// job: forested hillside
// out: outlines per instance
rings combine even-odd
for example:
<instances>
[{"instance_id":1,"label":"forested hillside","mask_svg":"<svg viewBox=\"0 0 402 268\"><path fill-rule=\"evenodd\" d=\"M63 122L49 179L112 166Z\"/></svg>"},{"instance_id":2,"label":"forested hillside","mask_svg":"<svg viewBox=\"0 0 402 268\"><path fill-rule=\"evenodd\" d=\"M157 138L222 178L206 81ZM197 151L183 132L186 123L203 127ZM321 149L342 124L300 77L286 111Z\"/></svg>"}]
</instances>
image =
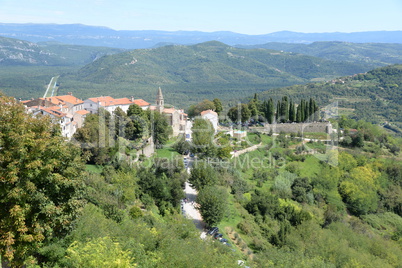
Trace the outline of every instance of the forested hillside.
<instances>
[{"instance_id":1,"label":"forested hillside","mask_svg":"<svg viewBox=\"0 0 402 268\"><path fill-rule=\"evenodd\" d=\"M262 48L303 54L335 61L351 62L373 68L380 67L392 64L402 64L402 44L390 43L356 43L327 41L329 42L315 42L310 44L288 43L271 42L266 44L246 46L238 46L236 47L249 48Z\"/></svg>"},{"instance_id":2,"label":"forested hillside","mask_svg":"<svg viewBox=\"0 0 402 268\"><path fill-rule=\"evenodd\" d=\"M400 88L402 84L402 65L393 65L386 67L375 69L364 74L362 74L334 79L328 82L313 83L269 90L260 94L261 99L267 99L271 97L278 99L285 94L295 99L306 98L309 96L313 96L324 106L338 100L341 113L357 119L363 119L375 123L380 123L391 122L400 129L402 126L402 116L400 112L402 109L402 92Z\"/></svg>"},{"instance_id":3,"label":"forested hillside","mask_svg":"<svg viewBox=\"0 0 402 268\"><path fill-rule=\"evenodd\" d=\"M168 46L152 49L135 50L110 56L106 56L84 67L75 75L65 75L60 78L66 88L75 92L79 90L76 95L86 96L98 94L110 94L110 90L119 95L135 95L147 99L154 99L153 92L156 86L163 86L167 101L176 104L182 104L197 101L212 96L227 100L236 98L247 92L262 91L271 88L306 82L316 79L328 79L343 75L367 71L368 69L356 64L330 61L305 55L261 49L250 50L234 48L219 42L208 42L190 46Z\"/></svg>"}]
</instances>

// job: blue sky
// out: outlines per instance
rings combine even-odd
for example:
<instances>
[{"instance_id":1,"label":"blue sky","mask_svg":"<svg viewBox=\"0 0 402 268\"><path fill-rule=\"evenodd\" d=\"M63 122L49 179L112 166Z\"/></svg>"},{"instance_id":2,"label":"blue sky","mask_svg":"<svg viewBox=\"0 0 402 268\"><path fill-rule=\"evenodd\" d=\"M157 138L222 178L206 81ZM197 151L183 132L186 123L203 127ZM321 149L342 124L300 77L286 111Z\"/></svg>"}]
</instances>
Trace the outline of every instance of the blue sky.
<instances>
[{"instance_id":1,"label":"blue sky","mask_svg":"<svg viewBox=\"0 0 402 268\"><path fill-rule=\"evenodd\" d=\"M230 31L248 34L262 34L285 30L301 32L349 32L387 30L402 30L402 0L274 0L248 0L244 1L212 0L196 1L172 0L168 1L156 0L31 0L0 0L0 23L51 23L64 24L79 23L88 25L105 26L117 30L163 30L174 31L178 30L221 31Z\"/></svg>"}]
</instances>

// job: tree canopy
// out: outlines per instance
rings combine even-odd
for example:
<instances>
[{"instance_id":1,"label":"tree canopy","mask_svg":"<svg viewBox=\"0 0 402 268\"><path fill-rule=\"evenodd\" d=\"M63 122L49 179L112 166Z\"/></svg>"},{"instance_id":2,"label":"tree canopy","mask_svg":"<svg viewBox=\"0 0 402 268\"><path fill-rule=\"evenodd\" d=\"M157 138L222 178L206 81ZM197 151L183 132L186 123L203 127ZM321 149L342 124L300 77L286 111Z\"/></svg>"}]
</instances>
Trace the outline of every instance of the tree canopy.
<instances>
[{"instance_id":1,"label":"tree canopy","mask_svg":"<svg viewBox=\"0 0 402 268\"><path fill-rule=\"evenodd\" d=\"M84 167L79 148L67 143L60 134L59 126L53 124L49 117L35 117L26 113L24 107L14 99L3 96L0 99L0 251L3 261L7 260L10 266L19 267L33 254L39 245L46 237L62 235L68 230L69 226L84 202L81 198L82 180L82 174Z\"/></svg>"}]
</instances>

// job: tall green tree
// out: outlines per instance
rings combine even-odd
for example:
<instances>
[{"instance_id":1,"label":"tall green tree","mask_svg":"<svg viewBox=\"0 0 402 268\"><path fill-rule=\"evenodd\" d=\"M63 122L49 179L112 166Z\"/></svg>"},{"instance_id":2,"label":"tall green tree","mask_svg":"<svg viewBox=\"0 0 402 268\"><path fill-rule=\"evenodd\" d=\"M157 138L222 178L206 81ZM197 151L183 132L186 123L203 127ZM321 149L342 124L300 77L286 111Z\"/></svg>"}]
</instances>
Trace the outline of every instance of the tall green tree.
<instances>
[{"instance_id":1,"label":"tall green tree","mask_svg":"<svg viewBox=\"0 0 402 268\"><path fill-rule=\"evenodd\" d=\"M205 223L210 227L218 224L222 220L227 207L228 194L225 188L216 186L206 186L200 190L197 197L197 202L199 205L199 209L202 217Z\"/></svg>"},{"instance_id":2,"label":"tall green tree","mask_svg":"<svg viewBox=\"0 0 402 268\"><path fill-rule=\"evenodd\" d=\"M199 116L202 111L209 110L215 110L216 108L215 104L211 101L206 99L201 102L195 105L191 105L188 110L188 114L190 118L191 117Z\"/></svg>"},{"instance_id":3,"label":"tall green tree","mask_svg":"<svg viewBox=\"0 0 402 268\"><path fill-rule=\"evenodd\" d=\"M281 103L279 99L277 102L276 109L275 118L276 120L274 121L279 122L282 115L281 112Z\"/></svg>"},{"instance_id":4,"label":"tall green tree","mask_svg":"<svg viewBox=\"0 0 402 268\"><path fill-rule=\"evenodd\" d=\"M68 230L69 226L76 216L79 209L84 203L81 197L83 183L82 176L84 169L84 165L80 155L80 149L66 142L60 134L60 127L52 123L49 117L34 117L26 113L23 106L12 98L1 96L0 101L0 250L3 264L6 260L11 267L22 267L27 258L31 256L45 239L54 236L64 236Z\"/></svg>"},{"instance_id":5,"label":"tall green tree","mask_svg":"<svg viewBox=\"0 0 402 268\"><path fill-rule=\"evenodd\" d=\"M130 105L127 111L127 116L129 116L129 117L134 115L138 116L142 116L146 113L145 112L140 106L136 104L131 104L133 105Z\"/></svg>"},{"instance_id":6,"label":"tall green tree","mask_svg":"<svg viewBox=\"0 0 402 268\"><path fill-rule=\"evenodd\" d=\"M287 122L289 119L289 109L288 100L287 96L283 96L280 105L280 118L281 122Z\"/></svg>"},{"instance_id":7,"label":"tall green tree","mask_svg":"<svg viewBox=\"0 0 402 268\"><path fill-rule=\"evenodd\" d=\"M245 122L249 120L251 115L251 111L249 109L247 104L242 104L234 107L230 108L227 115L233 122L238 122L240 121L244 123Z\"/></svg>"},{"instance_id":8,"label":"tall green tree","mask_svg":"<svg viewBox=\"0 0 402 268\"><path fill-rule=\"evenodd\" d=\"M269 124L272 124L274 122L275 110L274 103L272 98L271 98L266 102L265 103L265 107L264 114L266 119Z\"/></svg>"},{"instance_id":9,"label":"tall green tree","mask_svg":"<svg viewBox=\"0 0 402 268\"><path fill-rule=\"evenodd\" d=\"M166 143L169 139L169 137L172 133L173 132L172 128L169 124L166 117L162 114L156 111L146 111L147 119L150 123L149 124L149 130L152 135L154 141L156 145L162 145Z\"/></svg>"},{"instance_id":10,"label":"tall green tree","mask_svg":"<svg viewBox=\"0 0 402 268\"><path fill-rule=\"evenodd\" d=\"M193 147L196 152L201 153L201 157L216 157L216 147L214 143L214 138L215 130L212 125L212 124L209 120L205 120L200 118L196 118L194 122L192 129Z\"/></svg>"},{"instance_id":11,"label":"tall green tree","mask_svg":"<svg viewBox=\"0 0 402 268\"><path fill-rule=\"evenodd\" d=\"M293 102L291 98L290 100L289 105L289 121L294 122L296 121L295 107Z\"/></svg>"},{"instance_id":12,"label":"tall green tree","mask_svg":"<svg viewBox=\"0 0 402 268\"><path fill-rule=\"evenodd\" d=\"M221 100L217 98L213 99L213 102L215 106L215 111L219 116L220 112L224 111L223 110L223 106Z\"/></svg>"},{"instance_id":13,"label":"tall green tree","mask_svg":"<svg viewBox=\"0 0 402 268\"><path fill-rule=\"evenodd\" d=\"M216 184L218 180L217 173L215 169L208 163L203 161L197 161L194 165L191 171L191 176L190 174L189 182L198 190L199 190L206 186L212 186Z\"/></svg>"},{"instance_id":14,"label":"tall green tree","mask_svg":"<svg viewBox=\"0 0 402 268\"><path fill-rule=\"evenodd\" d=\"M78 144L82 148L83 152L88 156L88 162L101 165L106 163L110 159L109 152L111 146L113 146L113 142L115 138L114 129L113 125L110 127L111 118L110 113L100 108L100 114L90 114L86 116L83 127L79 128L73 137L74 143Z\"/></svg>"}]
</instances>

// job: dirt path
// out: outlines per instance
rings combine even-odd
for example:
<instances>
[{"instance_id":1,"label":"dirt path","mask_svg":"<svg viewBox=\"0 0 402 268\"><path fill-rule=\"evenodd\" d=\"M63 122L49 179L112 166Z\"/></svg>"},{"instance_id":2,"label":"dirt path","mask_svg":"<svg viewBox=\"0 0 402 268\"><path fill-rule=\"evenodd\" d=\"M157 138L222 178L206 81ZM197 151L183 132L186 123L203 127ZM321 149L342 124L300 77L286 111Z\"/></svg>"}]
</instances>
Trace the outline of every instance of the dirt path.
<instances>
[{"instance_id":1,"label":"dirt path","mask_svg":"<svg viewBox=\"0 0 402 268\"><path fill-rule=\"evenodd\" d=\"M248 152L257 150L262 143L258 143L260 144L254 145L252 146L235 152L231 152L232 156L232 158L234 157L238 157L240 155Z\"/></svg>"}]
</instances>

